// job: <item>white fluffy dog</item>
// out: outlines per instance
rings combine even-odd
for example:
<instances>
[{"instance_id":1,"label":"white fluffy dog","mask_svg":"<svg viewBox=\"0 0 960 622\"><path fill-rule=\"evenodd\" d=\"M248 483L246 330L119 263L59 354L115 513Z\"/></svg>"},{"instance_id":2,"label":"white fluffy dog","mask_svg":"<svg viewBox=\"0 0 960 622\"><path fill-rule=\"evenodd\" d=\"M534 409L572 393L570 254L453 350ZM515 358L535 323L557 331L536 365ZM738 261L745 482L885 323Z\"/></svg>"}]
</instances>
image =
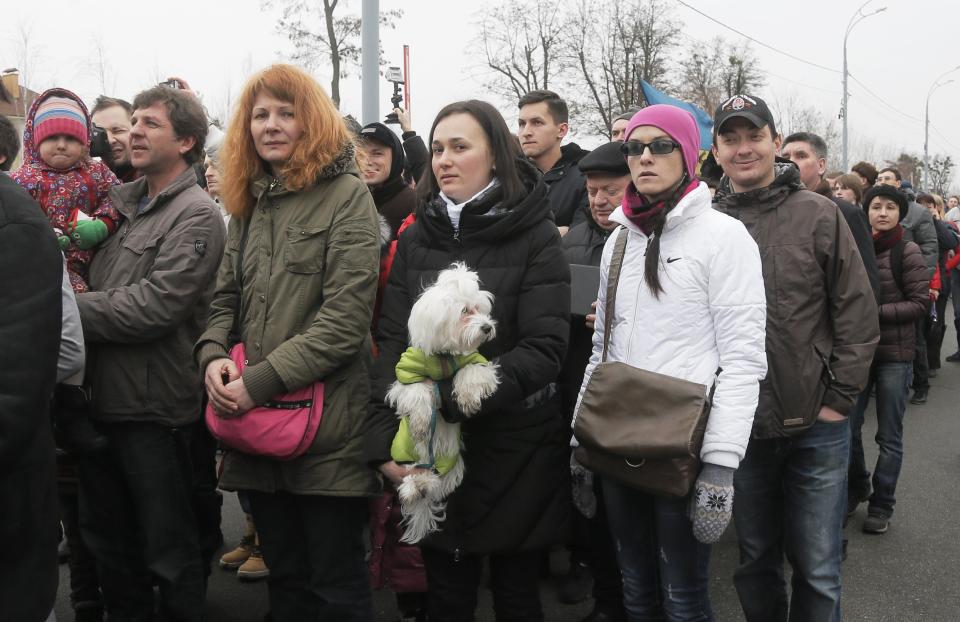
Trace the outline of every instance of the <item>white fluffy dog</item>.
<instances>
[{"instance_id":1,"label":"white fluffy dog","mask_svg":"<svg viewBox=\"0 0 960 622\"><path fill-rule=\"evenodd\" d=\"M435 530L445 517L446 498L462 481L464 472L459 423L448 423L440 413L440 391L435 381L453 375L453 398L464 415L471 416L480 410L482 400L493 394L498 385L498 365L487 361L476 352L481 344L495 337L495 323L490 315L494 295L480 289L478 275L463 264L458 263L440 273L435 283L423 292L412 308L408 323L411 347L405 352L397 366L397 377L386 396L386 401L404 421L394 443L394 460L416 463L407 468L420 467L406 476L398 490L404 522L403 542L416 543ZM409 449L397 456L397 447L405 445Z\"/></svg>"}]
</instances>

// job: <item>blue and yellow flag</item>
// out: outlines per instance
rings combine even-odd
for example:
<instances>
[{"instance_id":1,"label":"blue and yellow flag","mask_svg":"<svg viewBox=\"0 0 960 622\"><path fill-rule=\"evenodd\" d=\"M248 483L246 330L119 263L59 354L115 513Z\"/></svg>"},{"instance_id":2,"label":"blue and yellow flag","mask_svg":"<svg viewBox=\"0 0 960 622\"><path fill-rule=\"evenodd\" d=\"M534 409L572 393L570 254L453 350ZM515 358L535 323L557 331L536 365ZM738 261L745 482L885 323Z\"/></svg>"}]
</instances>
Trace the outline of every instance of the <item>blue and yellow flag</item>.
<instances>
[{"instance_id":1,"label":"blue and yellow flag","mask_svg":"<svg viewBox=\"0 0 960 622\"><path fill-rule=\"evenodd\" d=\"M684 109L690 112L694 117L697 122L700 132L701 150L709 150L712 145L712 135L713 121L711 116L696 105L682 101L667 95L654 87L646 81L641 80L641 86L643 93L648 105L663 104L670 105Z\"/></svg>"}]
</instances>

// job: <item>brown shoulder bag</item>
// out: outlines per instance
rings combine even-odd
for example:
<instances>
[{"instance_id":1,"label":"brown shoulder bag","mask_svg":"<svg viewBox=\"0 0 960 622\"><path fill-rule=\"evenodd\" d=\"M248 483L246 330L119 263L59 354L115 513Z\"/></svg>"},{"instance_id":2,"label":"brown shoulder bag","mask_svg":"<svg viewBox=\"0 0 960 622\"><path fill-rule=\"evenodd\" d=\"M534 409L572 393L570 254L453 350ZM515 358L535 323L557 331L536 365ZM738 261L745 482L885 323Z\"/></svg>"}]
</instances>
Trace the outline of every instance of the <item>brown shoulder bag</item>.
<instances>
[{"instance_id":1,"label":"brown shoulder bag","mask_svg":"<svg viewBox=\"0 0 960 622\"><path fill-rule=\"evenodd\" d=\"M623 362L607 362L607 357L617 288L627 243L627 229L622 227L616 240L609 271L605 310L603 354L586 387L574 427L574 434L580 446L575 450L575 459L592 471L619 481L626 485L651 494L682 498L690 492L700 470L699 455L710 407L713 389L708 397L705 385L633 367Z\"/></svg>"}]
</instances>

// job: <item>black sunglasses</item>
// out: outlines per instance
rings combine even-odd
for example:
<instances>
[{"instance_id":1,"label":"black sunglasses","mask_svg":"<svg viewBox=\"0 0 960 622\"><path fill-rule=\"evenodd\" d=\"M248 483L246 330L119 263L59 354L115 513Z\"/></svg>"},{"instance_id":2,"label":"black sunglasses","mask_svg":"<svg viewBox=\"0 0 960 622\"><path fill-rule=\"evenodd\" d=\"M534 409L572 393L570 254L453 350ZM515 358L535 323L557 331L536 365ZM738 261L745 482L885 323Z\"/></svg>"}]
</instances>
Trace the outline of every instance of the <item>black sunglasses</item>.
<instances>
[{"instance_id":1,"label":"black sunglasses","mask_svg":"<svg viewBox=\"0 0 960 622\"><path fill-rule=\"evenodd\" d=\"M639 141L631 140L624 142L621 147L622 153L626 156L641 156L645 149L649 148L652 155L666 155L671 153L681 145L670 139L658 139L648 143L644 143Z\"/></svg>"}]
</instances>

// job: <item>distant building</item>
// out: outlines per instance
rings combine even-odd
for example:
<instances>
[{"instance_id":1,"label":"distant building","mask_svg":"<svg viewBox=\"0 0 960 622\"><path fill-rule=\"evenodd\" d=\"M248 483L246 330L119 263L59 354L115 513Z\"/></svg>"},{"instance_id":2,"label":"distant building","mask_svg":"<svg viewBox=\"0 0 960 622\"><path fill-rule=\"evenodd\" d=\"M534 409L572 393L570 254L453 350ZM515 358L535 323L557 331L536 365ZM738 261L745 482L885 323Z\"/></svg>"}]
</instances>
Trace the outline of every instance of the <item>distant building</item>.
<instances>
[{"instance_id":1,"label":"distant building","mask_svg":"<svg viewBox=\"0 0 960 622\"><path fill-rule=\"evenodd\" d=\"M0 114L9 118L22 136L27 114L35 100L40 94L20 85L19 78L19 71L15 68L0 71L0 79L7 91L13 98L13 103L0 102ZM22 148L20 153L12 166L11 170L16 170L20 165L22 158Z\"/></svg>"}]
</instances>

